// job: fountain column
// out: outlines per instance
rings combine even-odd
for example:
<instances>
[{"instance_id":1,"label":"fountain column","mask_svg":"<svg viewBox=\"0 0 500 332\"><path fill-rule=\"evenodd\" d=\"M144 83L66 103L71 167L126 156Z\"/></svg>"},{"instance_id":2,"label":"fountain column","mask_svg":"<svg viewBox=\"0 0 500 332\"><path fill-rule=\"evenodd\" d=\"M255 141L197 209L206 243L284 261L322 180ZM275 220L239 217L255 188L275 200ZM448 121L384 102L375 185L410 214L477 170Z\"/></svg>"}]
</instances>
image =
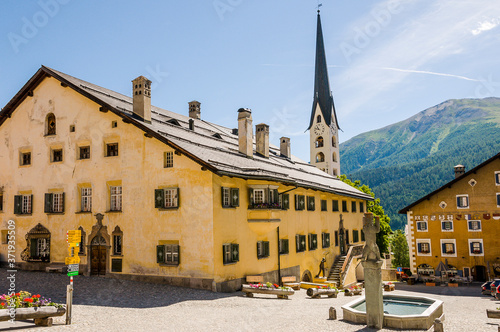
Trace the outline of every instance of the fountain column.
<instances>
[{"instance_id":1,"label":"fountain column","mask_svg":"<svg viewBox=\"0 0 500 332\"><path fill-rule=\"evenodd\" d=\"M382 281L381 267L383 262L382 262L379 249L376 243L376 235L380 230L379 216L375 216L375 224L373 221L374 217L372 213L365 213L363 220L363 231L365 235L365 246L363 250L363 255L362 264L364 269L365 289L366 312L367 322L367 326L379 329L383 329L383 304Z\"/></svg>"}]
</instances>

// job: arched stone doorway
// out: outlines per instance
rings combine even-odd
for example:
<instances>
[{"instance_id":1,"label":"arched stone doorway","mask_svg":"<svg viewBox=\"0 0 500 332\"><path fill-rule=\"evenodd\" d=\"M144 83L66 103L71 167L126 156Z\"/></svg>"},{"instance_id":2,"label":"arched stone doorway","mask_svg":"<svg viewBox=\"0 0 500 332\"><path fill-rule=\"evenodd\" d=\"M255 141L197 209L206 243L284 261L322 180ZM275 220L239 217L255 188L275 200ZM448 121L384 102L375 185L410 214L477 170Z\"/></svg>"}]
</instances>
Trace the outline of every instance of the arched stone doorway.
<instances>
[{"instance_id":1,"label":"arched stone doorway","mask_svg":"<svg viewBox=\"0 0 500 332\"><path fill-rule=\"evenodd\" d=\"M308 270L306 270L302 275L301 281L304 282L312 282L313 280L311 272Z\"/></svg>"},{"instance_id":2,"label":"arched stone doorway","mask_svg":"<svg viewBox=\"0 0 500 332\"><path fill-rule=\"evenodd\" d=\"M105 239L98 233L91 241L90 247L91 261L91 275L106 275L107 251L107 244Z\"/></svg>"},{"instance_id":3,"label":"arched stone doorway","mask_svg":"<svg viewBox=\"0 0 500 332\"><path fill-rule=\"evenodd\" d=\"M88 256L87 263L87 273L91 275L105 275L109 270L109 262L111 243L107 227L102 224L103 214L96 214L97 223L92 226L92 231L87 240L87 252Z\"/></svg>"}]
</instances>

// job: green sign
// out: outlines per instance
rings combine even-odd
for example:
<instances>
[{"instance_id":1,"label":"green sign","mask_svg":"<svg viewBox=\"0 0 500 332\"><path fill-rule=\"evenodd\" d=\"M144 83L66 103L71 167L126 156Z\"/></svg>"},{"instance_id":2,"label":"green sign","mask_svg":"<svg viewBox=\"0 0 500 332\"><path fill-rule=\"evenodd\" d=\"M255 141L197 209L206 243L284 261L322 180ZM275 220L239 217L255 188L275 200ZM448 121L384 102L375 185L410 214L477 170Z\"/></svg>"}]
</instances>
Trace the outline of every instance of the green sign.
<instances>
[{"instance_id":1,"label":"green sign","mask_svg":"<svg viewBox=\"0 0 500 332\"><path fill-rule=\"evenodd\" d=\"M77 276L79 272L78 271L74 271L72 272L68 272L67 275L70 276Z\"/></svg>"}]
</instances>

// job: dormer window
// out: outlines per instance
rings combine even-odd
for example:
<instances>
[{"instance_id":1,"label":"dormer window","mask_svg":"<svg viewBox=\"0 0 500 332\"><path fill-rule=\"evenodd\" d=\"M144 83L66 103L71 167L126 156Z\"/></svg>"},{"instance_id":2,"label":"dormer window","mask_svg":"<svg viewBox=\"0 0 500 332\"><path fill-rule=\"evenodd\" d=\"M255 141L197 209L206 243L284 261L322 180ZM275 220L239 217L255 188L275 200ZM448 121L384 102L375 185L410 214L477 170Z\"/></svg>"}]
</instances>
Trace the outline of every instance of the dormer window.
<instances>
[{"instance_id":1,"label":"dormer window","mask_svg":"<svg viewBox=\"0 0 500 332\"><path fill-rule=\"evenodd\" d=\"M55 135L56 133L56 119L54 114L52 113L51 113L47 115L46 120L46 135Z\"/></svg>"}]
</instances>

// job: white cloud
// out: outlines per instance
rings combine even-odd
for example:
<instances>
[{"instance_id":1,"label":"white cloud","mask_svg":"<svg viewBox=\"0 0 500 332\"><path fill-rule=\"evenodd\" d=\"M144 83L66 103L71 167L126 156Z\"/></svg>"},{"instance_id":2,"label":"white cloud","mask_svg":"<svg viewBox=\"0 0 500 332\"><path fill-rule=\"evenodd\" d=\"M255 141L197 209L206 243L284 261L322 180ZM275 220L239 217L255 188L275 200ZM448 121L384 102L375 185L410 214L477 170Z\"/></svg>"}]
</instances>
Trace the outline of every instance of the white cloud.
<instances>
[{"instance_id":1,"label":"white cloud","mask_svg":"<svg viewBox=\"0 0 500 332\"><path fill-rule=\"evenodd\" d=\"M477 35L483 32L490 30L494 28L500 24L500 19L491 19L493 20L489 20L481 22L477 25L480 25L475 29L471 31L473 35Z\"/></svg>"}]
</instances>

